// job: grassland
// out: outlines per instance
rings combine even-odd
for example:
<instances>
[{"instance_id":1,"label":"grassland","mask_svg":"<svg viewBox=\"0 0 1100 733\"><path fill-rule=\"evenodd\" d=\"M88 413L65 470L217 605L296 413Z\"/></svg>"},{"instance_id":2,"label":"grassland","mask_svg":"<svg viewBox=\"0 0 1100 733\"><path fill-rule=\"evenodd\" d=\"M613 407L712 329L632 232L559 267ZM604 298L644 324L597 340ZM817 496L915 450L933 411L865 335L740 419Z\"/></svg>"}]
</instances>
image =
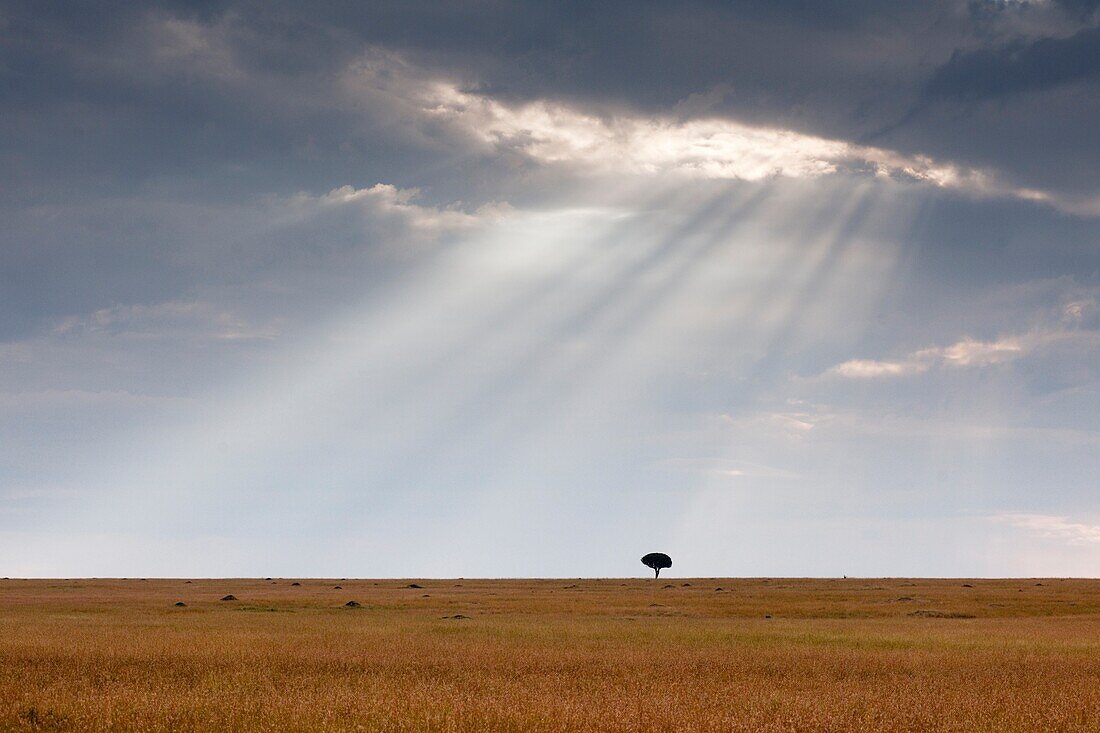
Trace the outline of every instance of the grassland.
<instances>
[{"instance_id":1,"label":"grassland","mask_svg":"<svg viewBox=\"0 0 1100 733\"><path fill-rule=\"evenodd\" d=\"M0 730L280 731L293 730L438 731L1100 731L1100 580L909 580L671 579L649 580L503 581L439 580L196 580L0 580Z\"/></svg>"}]
</instances>

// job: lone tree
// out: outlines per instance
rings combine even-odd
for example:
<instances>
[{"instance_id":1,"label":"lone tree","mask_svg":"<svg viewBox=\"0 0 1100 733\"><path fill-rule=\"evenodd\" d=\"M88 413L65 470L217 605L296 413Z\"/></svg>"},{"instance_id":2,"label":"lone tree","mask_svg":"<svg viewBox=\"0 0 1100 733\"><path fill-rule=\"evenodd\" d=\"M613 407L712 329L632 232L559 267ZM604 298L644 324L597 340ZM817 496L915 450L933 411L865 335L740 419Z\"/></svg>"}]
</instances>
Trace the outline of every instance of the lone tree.
<instances>
[{"instance_id":1,"label":"lone tree","mask_svg":"<svg viewBox=\"0 0 1100 733\"><path fill-rule=\"evenodd\" d=\"M654 570L655 574L655 579L659 577L659 573L662 568L672 568L672 559L667 554L655 552L647 554L641 558L641 562L648 567Z\"/></svg>"}]
</instances>

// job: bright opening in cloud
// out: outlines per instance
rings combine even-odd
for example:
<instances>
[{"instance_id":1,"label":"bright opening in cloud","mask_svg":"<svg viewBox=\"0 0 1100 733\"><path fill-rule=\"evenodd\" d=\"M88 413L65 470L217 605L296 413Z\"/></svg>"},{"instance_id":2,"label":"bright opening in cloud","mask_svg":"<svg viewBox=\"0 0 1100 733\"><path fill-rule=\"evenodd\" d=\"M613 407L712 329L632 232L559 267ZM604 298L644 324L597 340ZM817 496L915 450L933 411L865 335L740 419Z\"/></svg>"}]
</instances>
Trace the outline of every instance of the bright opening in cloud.
<instances>
[{"instance_id":1,"label":"bright opening in cloud","mask_svg":"<svg viewBox=\"0 0 1100 733\"><path fill-rule=\"evenodd\" d=\"M461 87L453 82L427 79L393 55L375 53L353 72L354 85L403 99L403 103L477 141L494 154L513 153L542 164L564 166L587 173L623 176L669 174L754 181L776 176L811 178L842 172L870 175L880 178L916 181L985 196L1004 196L1059 203L1047 192L1011 187L999 181L993 173L934 160L926 155L907 156L893 151L814 136L787 129L752 126L722 117L680 118L669 116L643 116L626 112L591 113L565 103L546 100L509 103Z\"/></svg>"}]
</instances>

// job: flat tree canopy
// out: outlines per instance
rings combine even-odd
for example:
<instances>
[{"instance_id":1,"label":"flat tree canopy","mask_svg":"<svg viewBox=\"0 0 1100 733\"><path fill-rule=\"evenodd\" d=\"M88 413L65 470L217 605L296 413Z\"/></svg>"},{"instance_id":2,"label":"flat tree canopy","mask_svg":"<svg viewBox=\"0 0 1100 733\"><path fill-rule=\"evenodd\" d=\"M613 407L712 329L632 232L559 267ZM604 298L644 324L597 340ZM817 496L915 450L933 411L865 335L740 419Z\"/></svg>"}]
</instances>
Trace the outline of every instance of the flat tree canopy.
<instances>
[{"instance_id":1,"label":"flat tree canopy","mask_svg":"<svg viewBox=\"0 0 1100 733\"><path fill-rule=\"evenodd\" d=\"M655 571L655 578L659 577L660 569L672 567L672 558L666 554L657 552L647 554L641 558L641 562Z\"/></svg>"}]
</instances>

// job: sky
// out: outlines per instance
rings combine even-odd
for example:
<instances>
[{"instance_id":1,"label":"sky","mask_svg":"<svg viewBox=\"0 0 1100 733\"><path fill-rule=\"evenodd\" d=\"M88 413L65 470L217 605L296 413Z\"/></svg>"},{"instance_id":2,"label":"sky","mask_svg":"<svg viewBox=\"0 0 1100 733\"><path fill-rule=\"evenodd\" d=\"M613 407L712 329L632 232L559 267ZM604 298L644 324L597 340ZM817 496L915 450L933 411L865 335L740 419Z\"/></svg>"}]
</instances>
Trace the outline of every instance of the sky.
<instances>
[{"instance_id":1,"label":"sky","mask_svg":"<svg viewBox=\"0 0 1100 733\"><path fill-rule=\"evenodd\" d=\"M1100 576L1100 9L1096 0L628 2L256 2L64 3L3 0L0 10L0 574L9 576L646 577L640 555L657 550L673 556L672 576Z\"/></svg>"}]
</instances>

